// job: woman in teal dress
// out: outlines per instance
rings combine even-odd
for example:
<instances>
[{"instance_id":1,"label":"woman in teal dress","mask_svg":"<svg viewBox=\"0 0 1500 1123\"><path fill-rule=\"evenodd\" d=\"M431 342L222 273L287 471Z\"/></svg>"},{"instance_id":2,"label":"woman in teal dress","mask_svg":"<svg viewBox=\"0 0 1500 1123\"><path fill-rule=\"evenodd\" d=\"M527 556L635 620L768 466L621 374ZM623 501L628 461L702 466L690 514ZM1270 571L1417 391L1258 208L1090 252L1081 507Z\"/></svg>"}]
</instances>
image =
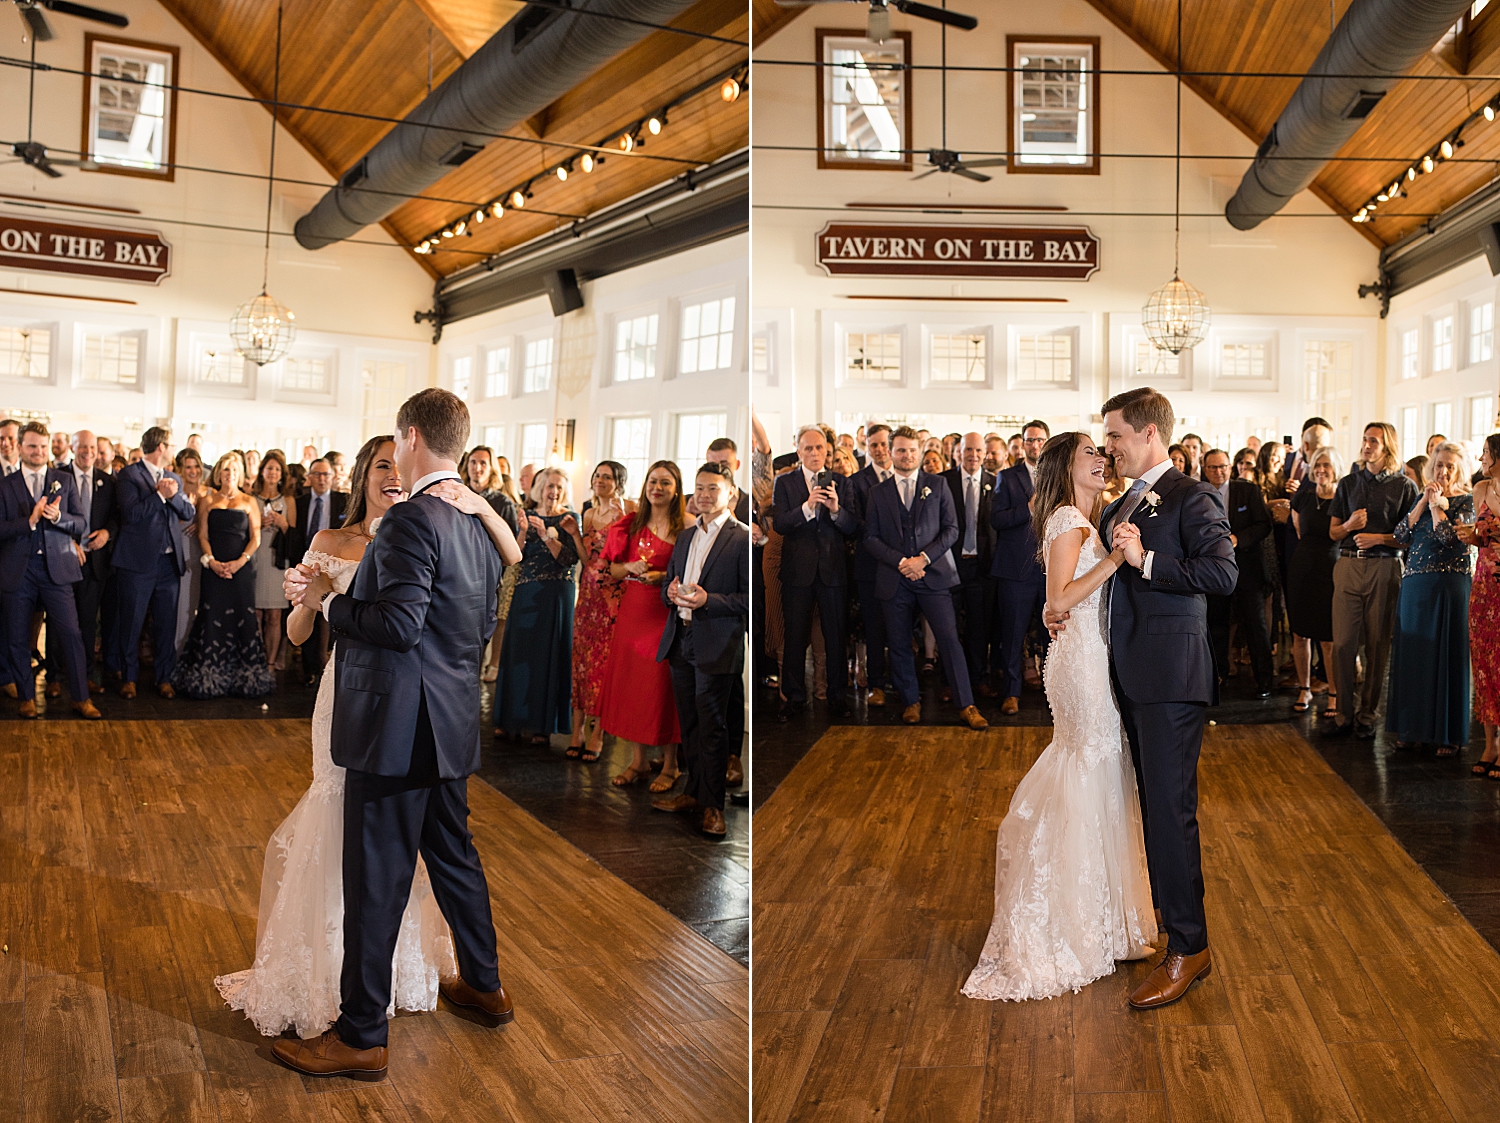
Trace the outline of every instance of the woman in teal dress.
<instances>
[{"instance_id":1,"label":"woman in teal dress","mask_svg":"<svg viewBox=\"0 0 1500 1123\"><path fill-rule=\"evenodd\" d=\"M538 506L527 514L525 539L508 613L495 696L495 736L529 737L535 744L546 744L553 733L568 733L571 728L570 667L576 593L575 568L580 554L577 519L568 506L568 478L560 469L548 469L536 476L532 491Z\"/></svg>"},{"instance_id":2,"label":"woman in teal dress","mask_svg":"<svg viewBox=\"0 0 1500 1123\"><path fill-rule=\"evenodd\" d=\"M1457 538L1454 526L1474 521L1473 497L1469 492L1469 470L1464 450L1454 443L1441 444L1424 467L1423 495L1393 532L1397 544L1409 550L1400 589L1391 656L1386 731L1395 735L1397 748L1408 749L1420 744L1436 745L1439 757L1453 757L1468 742L1470 729L1470 667L1468 616L1472 567L1469 547Z\"/></svg>"}]
</instances>

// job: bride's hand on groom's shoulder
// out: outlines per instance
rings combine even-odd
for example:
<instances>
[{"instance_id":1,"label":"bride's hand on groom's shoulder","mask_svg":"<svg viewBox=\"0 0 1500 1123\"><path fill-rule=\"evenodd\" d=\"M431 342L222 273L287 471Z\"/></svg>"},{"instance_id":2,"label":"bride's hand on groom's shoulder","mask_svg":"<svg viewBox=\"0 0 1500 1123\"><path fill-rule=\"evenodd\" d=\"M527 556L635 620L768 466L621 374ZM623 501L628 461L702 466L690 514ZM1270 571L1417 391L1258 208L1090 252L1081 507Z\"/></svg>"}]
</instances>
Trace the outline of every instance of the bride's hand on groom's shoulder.
<instances>
[{"instance_id":1,"label":"bride's hand on groom's shoulder","mask_svg":"<svg viewBox=\"0 0 1500 1123\"><path fill-rule=\"evenodd\" d=\"M445 479L432 486L428 493L442 499L462 512L471 515L481 515L488 507L487 501L474 491L457 480Z\"/></svg>"}]
</instances>

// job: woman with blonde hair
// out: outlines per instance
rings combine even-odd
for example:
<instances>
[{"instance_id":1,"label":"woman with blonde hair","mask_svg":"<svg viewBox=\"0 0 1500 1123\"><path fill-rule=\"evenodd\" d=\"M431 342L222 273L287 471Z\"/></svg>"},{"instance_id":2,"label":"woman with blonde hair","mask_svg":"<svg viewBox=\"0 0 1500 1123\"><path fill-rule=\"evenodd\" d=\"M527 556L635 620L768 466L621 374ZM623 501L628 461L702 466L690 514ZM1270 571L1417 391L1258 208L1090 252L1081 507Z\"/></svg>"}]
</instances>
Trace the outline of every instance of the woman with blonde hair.
<instances>
[{"instance_id":1,"label":"woman with blonde hair","mask_svg":"<svg viewBox=\"0 0 1500 1123\"><path fill-rule=\"evenodd\" d=\"M1293 711L1304 714L1311 706L1314 693L1312 681L1312 643L1319 644L1326 674L1332 675L1333 659L1332 605L1334 593L1334 569L1339 547L1329 536L1330 508L1344 467L1339 453L1331 447L1315 448L1308 459L1308 475L1291 500L1291 516L1297 537L1288 566L1287 605L1298 691ZM1337 710L1337 694L1330 692L1326 712L1331 713Z\"/></svg>"}]
</instances>

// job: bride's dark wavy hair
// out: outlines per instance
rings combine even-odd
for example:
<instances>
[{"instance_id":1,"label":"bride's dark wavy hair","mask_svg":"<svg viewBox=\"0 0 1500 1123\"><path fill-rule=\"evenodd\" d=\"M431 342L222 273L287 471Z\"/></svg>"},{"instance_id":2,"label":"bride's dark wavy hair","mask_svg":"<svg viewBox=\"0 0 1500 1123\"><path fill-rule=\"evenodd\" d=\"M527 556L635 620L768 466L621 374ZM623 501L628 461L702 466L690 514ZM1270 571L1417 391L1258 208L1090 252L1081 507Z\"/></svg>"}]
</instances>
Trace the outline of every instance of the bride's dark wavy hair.
<instances>
[{"instance_id":1,"label":"bride's dark wavy hair","mask_svg":"<svg viewBox=\"0 0 1500 1123\"><path fill-rule=\"evenodd\" d=\"M342 526L349 527L360 525L366 517L367 507L366 486L370 468L378 450L384 443L394 442L394 435L385 433L371 438L359 449L351 475L349 500Z\"/></svg>"},{"instance_id":2,"label":"bride's dark wavy hair","mask_svg":"<svg viewBox=\"0 0 1500 1123\"><path fill-rule=\"evenodd\" d=\"M1046 444L1040 456L1032 505L1032 528L1037 544L1037 558L1045 571L1045 527L1052 514L1062 506L1076 505L1072 477L1072 463L1081 442L1093 443L1089 434L1081 432L1064 432L1052 437ZM1102 498L1102 492L1088 515L1090 522L1097 526Z\"/></svg>"}]
</instances>

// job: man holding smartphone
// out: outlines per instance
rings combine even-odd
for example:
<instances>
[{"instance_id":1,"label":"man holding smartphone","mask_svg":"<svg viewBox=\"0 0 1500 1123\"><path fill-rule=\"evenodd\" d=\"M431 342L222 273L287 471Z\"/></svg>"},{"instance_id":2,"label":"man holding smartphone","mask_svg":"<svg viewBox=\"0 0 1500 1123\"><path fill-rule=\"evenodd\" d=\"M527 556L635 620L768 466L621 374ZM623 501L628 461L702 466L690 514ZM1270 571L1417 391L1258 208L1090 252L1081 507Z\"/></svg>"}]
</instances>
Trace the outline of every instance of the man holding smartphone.
<instances>
[{"instance_id":1,"label":"man holding smartphone","mask_svg":"<svg viewBox=\"0 0 1500 1123\"><path fill-rule=\"evenodd\" d=\"M860 522L845 503L844 480L825 467L830 448L820 425L803 425L797 435L798 466L776 478L773 496L772 525L784 537L779 574L784 621L784 653L780 679L783 702L777 718L782 721L806 707L805 662L814 607L819 613L826 654L827 699L831 713L837 718L848 714L846 642L847 630L847 557L844 539L856 533Z\"/></svg>"}]
</instances>

